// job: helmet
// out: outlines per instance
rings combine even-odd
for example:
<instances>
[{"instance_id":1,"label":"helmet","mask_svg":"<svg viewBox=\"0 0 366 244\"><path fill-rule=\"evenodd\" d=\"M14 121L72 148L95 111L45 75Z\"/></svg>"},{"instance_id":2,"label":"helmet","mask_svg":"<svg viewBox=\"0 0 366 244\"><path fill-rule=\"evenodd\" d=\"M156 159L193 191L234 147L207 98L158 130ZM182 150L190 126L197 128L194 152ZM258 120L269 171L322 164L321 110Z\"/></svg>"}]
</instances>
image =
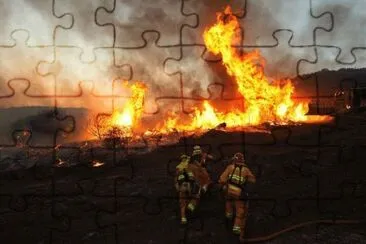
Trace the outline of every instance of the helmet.
<instances>
[{"instance_id":1,"label":"helmet","mask_svg":"<svg viewBox=\"0 0 366 244\"><path fill-rule=\"evenodd\" d=\"M238 152L239 153L235 153L233 157L233 159L235 162L244 163L244 155L242 153Z\"/></svg>"},{"instance_id":2,"label":"helmet","mask_svg":"<svg viewBox=\"0 0 366 244\"><path fill-rule=\"evenodd\" d=\"M185 154L182 154L180 157L181 160L185 160L185 159L189 158L189 156Z\"/></svg>"},{"instance_id":3,"label":"helmet","mask_svg":"<svg viewBox=\"0 0 366 244\"><path fill-rule=\"evenodd\" d=\"M201 147L198 145L197 145L193 147L193 151L192 156L194 155L198 155L202 153Z\"/></svg>"},{"instance_id":4,"label":"helmet","mask_svg":"<svg viewBox=\"0 0 366 244\"><path fill-rule=\"evenodd\" d=\"M196 145L192 148L195 150L201 150L201 147L198 145Z\"/></svg>"}]
</instances>

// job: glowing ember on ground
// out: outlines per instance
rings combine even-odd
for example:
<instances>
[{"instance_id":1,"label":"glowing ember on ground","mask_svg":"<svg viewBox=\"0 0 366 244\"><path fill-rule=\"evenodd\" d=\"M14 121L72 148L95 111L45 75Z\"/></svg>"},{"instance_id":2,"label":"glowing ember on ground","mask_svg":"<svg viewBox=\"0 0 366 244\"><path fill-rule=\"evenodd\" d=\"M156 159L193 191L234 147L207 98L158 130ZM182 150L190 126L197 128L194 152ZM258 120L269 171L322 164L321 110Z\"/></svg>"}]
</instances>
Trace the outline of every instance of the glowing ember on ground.
<instances>
[{"instance_id":1,"label":"glowing ember on ground","mask_svg":"<svg viewBox=\"0 0 366 244\"><path fill-rule=\"evenodd\" d=\"M99 167L104 165L104 163L97 160L93 160L92 163L92 167Z\"/></svg>"},{"instance_id":2,"label":"glowing ember on ground","mask_svg":"<svg viewBox=\"0 0 366 244\"><path fill-rule=\"evenodd\" d=\"M222 56L222 63L225 67L229 75L233 77L236 83L238 91L242 96L244 100L244 108L235 108L228 111L223 111L214 106L207 101L203 102L200 106L194 108L194 113L187 117L182 113L172 113L164 118L162 122L157 124L148 126L140 123L142 118L144 97L146 90L146 86L141 82L135 82L131 85L126 82L126 86L131 90L132 96L126 103L121 111L115 111L106 126L108 130L117 127L124 131L129 136L134 135L137 130L144 132L146 136L154 134L152 131L156 131L164 134L168 134L172 132L203 132L215 128L221 124L225 123L227 130L237 129L267 123L273 125L283 125L301 123L323 122L331 120L329 116L307 116L309 109L307 101L299 102L295 102L292 98L294 91L294 87L289 79L270 82L270 78L266 77L259 65L264 66L265 61L260 55L258 51L249 52L242 55L237 52L236 48L232 48L232 43L239 38L238 31L240 26L238 20L232 13L230 7L227 7L223 13L217 13L217 23L205 30L203 36L207 49L214 54Z\"/></svg>"},{"instance_id":3,"label":"glowing ember on ground","mask_svg":"<svg viewBox=\"0 0 366 244\"><path fill-rule=\"evenodd\" d=\"M54 165L57 167L68 167L69 166L67 162L60 159L58 159L58 162Z\"/></svg>"}]
</instances>

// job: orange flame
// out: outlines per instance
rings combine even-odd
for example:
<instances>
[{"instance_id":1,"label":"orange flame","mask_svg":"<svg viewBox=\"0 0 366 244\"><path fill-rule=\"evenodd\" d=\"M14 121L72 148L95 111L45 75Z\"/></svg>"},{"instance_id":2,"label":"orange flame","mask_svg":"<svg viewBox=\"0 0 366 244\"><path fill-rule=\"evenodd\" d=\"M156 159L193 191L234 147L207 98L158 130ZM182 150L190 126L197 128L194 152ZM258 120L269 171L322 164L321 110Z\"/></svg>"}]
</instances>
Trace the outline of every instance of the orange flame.
<instances>
[{"instance_id":1,"label":"orange flame","mask_svg":"<svg viewBox=\"0 0 366 244\"><path fill-rule=\"evenodd\" d=\"M303 121L307 119L305 115L308 111L308 105L304 103L296 104L291 98L294 88L290 80L278 81L271 84L257 64L264 64L264 60L260 56L258 51L254 51L241 56L238 53L230 44L235 40L239 24L237 19L232 13L230 7L226 7L224 14L218 12L217 19L217 23L210 28L205 30L204 35L205 44L209 51L215 54L221 54L222 58L222 62L225 66L229 75L235 78L240 94L244 97L246 105L246 111L235 118L239 119L238 124L242 125L262 123L268 121L285 122L290 120L295 121ZM280 83L285 83L281 87Z\"/></svg>"},{"instance_id":2,"label":"orange flame","mask_svg":"<svg viewBox=\"0 0 366 244\"><path fill-rule=\"evenodd\" d=\"M112 126L132 128L138 125L138 123L141 118L143 110L143 105L146 87L142 82L137 82L129 86L127 82L124 84L131 89L132 93L131 97L125 104L122 112L116 111L112 114Z\"/></svg>"},{"instance_id":3,"label":"orange flame","mask_svg":"<svg viewBox=\"0 0 366 244\"><path fill-rule=\"evenodd\" d=\"M243 55L239 55L235 48L231 45L237 38L237 32L239 25L237 18L233 15L229 6L228 6L223 13L217 13L217 23L203 32L204 39L207 49L216 55L220 54L222 57L222 63L226 67L227 73L235 79L239 93L243 96L245 103L245 107L244 111L237 109L224 113L216 110L208 101L204 101L202 110L195 108L193 116L188 123L184 123L176 116L170 116L160 130L167 131L174 129L182 131L188 131L205 130L213 128L225 122L227 127L241 127L251 125L257 125L266 122L281 124L285 124L291 121L296 122L303 122L307 121L311 118L306 115L309 109L307 102L295 103L292 99L292 95L294 91L294 87L289 79L270 83L259 66L259 64L263 66L265 62L257 50Z\"/></svg>"},{"instance_id":4,"label":"orange flame","mask_svg":"<svg viewBox=\"0 0 366 244\"><path fill-rule=\"evenodd\" d=\"M114 111L108 127L121 127L129 129L133 135L133 129L141 129L147 133L150 131L158 131L161 133L169 133L175 131L203 131L214 128L223 123L230 128L235 128L252 125L258 125L266 122L278 124L288 124L290 121L295 122L316 122L330 120L322 117L314 117L306 115L309 109L308 102L295 102L292 98L294 91L294 87L289 79L270 82L259 65L263 66L265 62L257 50L240 55L232 45L238 38L237 32L239 25L237 18L233 15L230 7L228 6L223 13L217 13L217 23L205 30L203 36L207 49L216 55L222 55L222 62L226 69L228 74L233 77L236 82L238 91L242 96L244 100L244 109L236 108L227 112L220 111L207 101L203 102L202 108L195 107L194 112L187 117L183 117L183 113L179 114L175 113L165 117L163 122L149 128L145 125L140 125L143 109L143 105L146 87L142 82L137 82L132 85L124 84L132 90L132 96L126 103L122 111Z\"/></svg>"}]
</instances>

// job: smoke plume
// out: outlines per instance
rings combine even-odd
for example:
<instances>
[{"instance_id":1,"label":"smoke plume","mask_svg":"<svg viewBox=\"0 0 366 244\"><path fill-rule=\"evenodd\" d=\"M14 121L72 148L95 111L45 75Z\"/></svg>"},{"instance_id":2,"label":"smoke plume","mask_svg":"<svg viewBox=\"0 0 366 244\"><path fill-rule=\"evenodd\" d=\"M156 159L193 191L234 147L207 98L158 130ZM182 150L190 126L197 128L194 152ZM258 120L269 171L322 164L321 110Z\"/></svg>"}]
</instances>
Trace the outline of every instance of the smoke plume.
<instances>
[{"instance_id":1,"label":"smoke plume","mask_svg":"<svg viewBox=\"0 0 366 244\"><path fill-rule=\"evenodd\" d=\"M230 4L243 25L243 39L238 50L246 52L258 47L266 61L266 73L271 76L296 76L296 63L303 58L314 62L316 56L312 45L316 44L336 46L341 49L340 61L349 62L362 55L356 52L356 56L351 55L351 48L366 46L366 40L363 25L366 21L366 15L361 13L366 8L362 0L350 2L346 0L278 1L261 0L233 1L192 0L180 1L158 0L160 1L124 0L93 1L56 0L52 10L52 0L37 0L32 2L23 0L7 0L0 3L0 13L2 25L0 29L0 96L10 95L12 91L8 86L8 81L14 79L12 87L16 89L18 83L23 83L22 90L15 89L15 93L24 93L24 79L28 79L31 85L27 92L28 95L50 95L54 94L77 97L80 91L79 84L90 83L94 87L84 93L91 93L84 100L65 98L59 104L66 106L88 106L106 111L111 111L110 103L93 103L94 95L105 96L115 95L128 96L128 91L119 88L119 80L137 80L145 82L149 88L147 96L150 101L145 109L149 113L155 113L161 104L155 103L155 99L169 96L178 97L182 95L192 97L197 93L203 97L207 96L207 87L214 82L224 82L222 74L213 68L209 61L217 61L220 57L211 57L204 51L202 35L205 28L215 22L216 12ZM344 67L337 62L333 51L324 51L316 64L300 66L300 71L313 72L324 69L338 69ZM31 103L23 95L22 99L10 98L1 100L1 106L44 104L53 105L53 99L33 99ZM317 30L315 40L312 31L318 27L329 28L333 26L333 31ZM334 24L329 14L314 18L327 11L333 13ZM278 29L288 29L276 33L279 43L271 35ZM364 67L364 63L356 62L353 67ZM123 104L123 97L115 104ZM311 4L314 17L310 16ZM114 80L114 95L111 91ZM293 33L290 45L287 43ZM185 85L181 91L181 81ZM187 45L181 49L180 44Z\"/></svg>"}]
</instances>

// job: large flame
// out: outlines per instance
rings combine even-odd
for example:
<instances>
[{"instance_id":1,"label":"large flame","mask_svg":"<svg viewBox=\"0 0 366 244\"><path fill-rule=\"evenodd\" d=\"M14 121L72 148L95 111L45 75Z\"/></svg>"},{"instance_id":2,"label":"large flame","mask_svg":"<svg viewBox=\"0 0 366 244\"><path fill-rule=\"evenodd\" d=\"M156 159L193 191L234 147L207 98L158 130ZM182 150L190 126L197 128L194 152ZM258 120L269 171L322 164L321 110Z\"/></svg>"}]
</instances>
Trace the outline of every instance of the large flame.
<instances>
[{"instance_id":1,"label":"large flame","mask_svg":"<svg viewBox=\"0 0 366 244\"><path fill-rule=\"evenodd\" d=\"M230 7L227 7L224 12L217 15L217 23L210 28L205 30L204 35L205 44L209 51L215 54L221 54L222 58L222 62L225 66L228 74L234 77L238 87L238 90L245 100L246 106L245 112L239 116L236 116L240 125L253 124L257 124L268 121L285 122L290 120L295 121L302 121L307 119L305 115L308 111L308 105L304 103L296 104L291 98L294 88L290 80L276 81L271 84L264 74L258 64L264 64L264 60L260 56L258 51L254 51L240 56L234 47L230 46L235 39L239 25L236 17L232 13Z\"/></svg>"},{"instance_id":2,"label":"large flame","mask_svg":"<svg viewBox=\"0 0 366 244\"><path fill-rule=\"evenodd\" d=\"M217 23L205 30L203 35L206 46L209 51L216 55L221 55L223 64L226 68L228 74L233 77L236 82L238 91L242 96L244 100L244 108L236 108L226 112L220 111L207 101L203 102L200 107L194 108L194 112L187 118L183 118L183 113L178 114L176 113L165 116L163 122L150 126L140 124L143 111L143 105L146 87L142 82L136 82L130 85L126 82L126 86L132 90L132 96L126 103L121 111L115 111L111 118L110 127L121 127L133 130L137 128L148 133L150 131L158 131L161 133L168 133L172 131L200 131L214 128L223 123L230 128L234 128L252 125L257 125L266 122L280 124L286 124L291 121L296 122L312 121L309 116L305 116L309 110L307 102L295 102L292 98L294 91L294 87L289 79L270 82L264 74L263 70L260 66L264 66L264 60L260 55L258 51L254 51L244 54L239 54L237 50L232 45L238 38L237 32L239 25L237 18L233 15L230 7L226 7L224 13L217 13ZM315 121L321 121L324 119L316 117Z\"/></svg>"},{"instance_id":3,"label":"large flame","mask_svg":"<svg viewBox=\"0 0 366 244\"><path fill-rule=\"evenodd\" d=\"M146 86L141 82L138 81L131 85L125 82L125 86L131 89L132 94L131 97L125 104L122 113L117 110L113 113L112 118L112 126L123 127L131 128L132 129L137 126L141 118L143 111L144 98L146 89Z\"/></svg>"},{"instance_id":4,"label":"large flame","mask_svg":"<svg viewBox=\"0 0 366 244\"><path fill-rule=\"evenodd\" d=\"M259 64L264 64L264 60L260 56L258 51L251 52L241 56L230 44L235 40L239 24L237 19L232 13L230 7L227 7L224 12L217 15L217 23L209 29L205 30L204 35L205 44L209 51L215 54L221 54L222 58L222 62L225 66L228 74L235 78L240 94L245 98L246 106L246 110L243 115L239 117L241 125L250 124L257 124L268 121L285 122L290 120L295 121L302 121L307 119L305 115L309 109L306 103L302 103L297 104L291 99L294 89L290 80L276 81L271 84L264 74L262 69L260 69Z\"/></svg>"},{"instance_id":5,"label":"large flame","mask_svg":"<svg viewBox=\"0 0 366 244\"><path fill-rule=\"evenodd\" d=\"M307 121L309 117L305 116L309 109L307 102L295 103L291 98L294 91L294 88L290 80L275 81L271 83L267 79L259 65L263 66L265 62L260 56L258 51L255 51L241 55L232 47L232 43L237 39L237 31L240 27L236 17L232 13L230 7L227 7L223 13L217 13L217 23L204 31L204 39L207 49L214 54L222 56L222 63L226 67L227 73L235 79L239 93L243 96L245 103L245 111L237 109L224 114L218 111L205 100L202 111L196 108L192 120L187 124L182 124L180 120L173 117L169 118L165 124L164 128L171 129L185 130L210 129L224 122L229 127L239 127L251 125L257 125L266 122L271 122L279 124L285 124L291 121L296 122Z\"/></svg>"}]
</instances>

